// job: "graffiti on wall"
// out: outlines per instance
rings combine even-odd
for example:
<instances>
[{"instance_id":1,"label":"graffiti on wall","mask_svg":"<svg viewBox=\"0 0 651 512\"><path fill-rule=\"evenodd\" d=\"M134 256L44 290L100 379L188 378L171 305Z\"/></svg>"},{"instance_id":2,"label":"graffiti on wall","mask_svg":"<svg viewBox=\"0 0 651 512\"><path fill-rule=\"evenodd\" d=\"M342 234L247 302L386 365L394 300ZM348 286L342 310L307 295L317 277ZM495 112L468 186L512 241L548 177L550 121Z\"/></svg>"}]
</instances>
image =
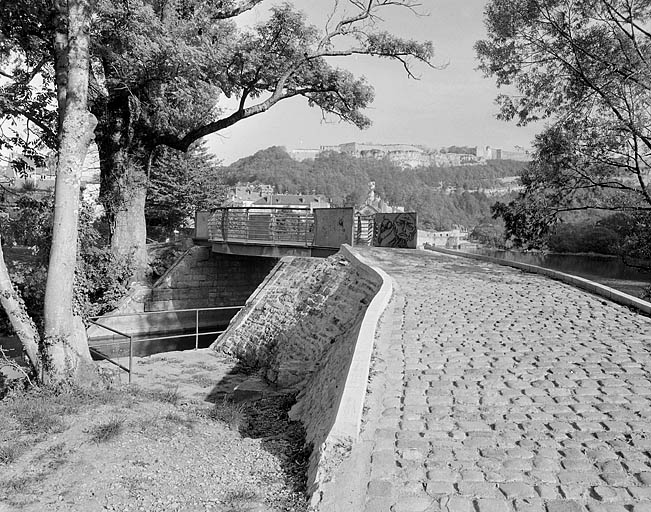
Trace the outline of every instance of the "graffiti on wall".
<instances>
[{"instance_id":1,"label":"graffiti on wall","mask_svg":"<svg viewBox=\"0 0 651 512\"><path fill-rule=\"evenodd\" d=\"M407 248L416 248L417 244L417 212L406 212L404 213L379 213L375 215L375 230L374 245L380 247Z\"/></svg>"}]
</instances>

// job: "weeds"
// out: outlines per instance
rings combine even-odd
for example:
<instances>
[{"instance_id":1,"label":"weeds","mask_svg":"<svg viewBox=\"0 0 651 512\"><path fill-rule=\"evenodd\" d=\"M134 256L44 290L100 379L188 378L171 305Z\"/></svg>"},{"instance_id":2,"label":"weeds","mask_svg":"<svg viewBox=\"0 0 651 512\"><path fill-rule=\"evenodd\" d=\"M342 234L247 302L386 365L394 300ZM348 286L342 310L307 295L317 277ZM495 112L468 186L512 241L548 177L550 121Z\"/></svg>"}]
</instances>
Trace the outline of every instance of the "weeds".
<instances>
[{"instance_id":1,"label":"weeds","mask_svg":"<svg viewBox=\"0 0 651 512\"><path fill-rule=\"evenodd\" d=\"M30 398L32 397L16 399L10 406L10 414L18 423L20 427L24 432L32 434L41 434L60 433L67 429L66 423L60 415L61 408L58 404L46 399L42 397Z\"/></svg>"},{"instance_id":2,"label":"weeds","mask_svg":"<svg viewBox=\"0 0 651 512\"><path fill-rule=\"evenodd\" d=\"M245 408L243 404L236 404L224 397L224 400L220 403L215 404L208 414L208 417L213 420L221 422L229 426L233 430L239 430L245 428L247 424L246 413Z\"/></svg>"},{"instance_id":3,"label":"weeds","mask_svg":"<svg viewBox=\"0 0 651 512\"><path fill-rule=\"evenodd\" d=\"M152 399L163 402L169 403L173 405L177 404L180 398L180 395L178 391L178 384L174 389L170 390L163 390L153 391L150 395Z\"/></svg>"},{"instance_id":4,"label":"weeds","mask_svg":"<svg viewBox=\"0 0 651 512\"><path fill-rule=\"evenodd\" d=\"M185 418L177 413L171 412L166 414L163 419L168 422L182 426L192 431L194 427L194 421Z\"/></svg>"},{"instance_id":5,"label":"weeds","mask_svg":"<svg viewBox=\"0 0 651 512\"><path fill-rule=\"evenodd\" d=\"M8 444L0 445L0 464L10 464L16 461L25 450L25 445L21 442L16 442L12 444Z\"/></svg>"},{"instance_id":6,"label":"weeds","mask_svg":"<svg viewBox=\"0 0 651 512\"><path fill-rule=\"evenodd\" d=\"M250 510L251 502L258 499L257 493L249 489L243 488L237 488L239 489L232 490L226 493L222 502L225 506L225 512L245 512Z\"/></svg>"},{"instance_id":7,"label":"weeds","mask_svg":"<svg viewBox=\"0 0 651 512\"><path fill-rule=\"evenodd\" d=\"M27 476L15 476L3 482L3 486L7 489L9 489L15 493L24 493L33 479L33 477Z\"/></svg>"},{"instance_id":8,"label":"weeds","mask_svg":"<svg viewBox=\"0 0 651 512\"><path fill-rule=\"evenodd\" d=\"M98 444L112 440L119 436L124 431L124 418L115 417L105 422L92 427L88 432L92 441Z\"/></svg>"},{"instance_id":9,"label":"weeds","mask_svg":"<svg viewBox=\"0 0 651 512\"><path fill-rule=\"evenodd\" d=\"M194 375L190 378L191 382L195 383L200 386L205 388L209 387L214 384L215 384L215 380L208 375L202 373Z\"/></svg>"}]
</instances>

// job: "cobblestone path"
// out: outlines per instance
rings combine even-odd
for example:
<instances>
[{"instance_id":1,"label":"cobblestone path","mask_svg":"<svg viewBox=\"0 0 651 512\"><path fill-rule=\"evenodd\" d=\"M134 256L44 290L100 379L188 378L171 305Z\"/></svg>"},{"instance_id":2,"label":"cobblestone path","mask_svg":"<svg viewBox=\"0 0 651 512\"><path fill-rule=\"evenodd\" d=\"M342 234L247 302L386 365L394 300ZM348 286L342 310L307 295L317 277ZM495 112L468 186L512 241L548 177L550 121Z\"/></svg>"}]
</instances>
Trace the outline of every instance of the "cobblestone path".
<instances>
[{"instance_id":1,"label":"cobblestone path","mask_svg":"<svg viewBox=\"0 0 651 512\"><path fill-rule=\"evenodd\" d=\"M371 248L361 254L395 279L394 315L382 328L389 343L378 347L374 371L383 373L384 383L377 418L366 426L373 429L365 512L582 512L651 512L651 320L601 298L547 278L496 265L420 251L386 251Z\"/></svg>"}]
</instances>

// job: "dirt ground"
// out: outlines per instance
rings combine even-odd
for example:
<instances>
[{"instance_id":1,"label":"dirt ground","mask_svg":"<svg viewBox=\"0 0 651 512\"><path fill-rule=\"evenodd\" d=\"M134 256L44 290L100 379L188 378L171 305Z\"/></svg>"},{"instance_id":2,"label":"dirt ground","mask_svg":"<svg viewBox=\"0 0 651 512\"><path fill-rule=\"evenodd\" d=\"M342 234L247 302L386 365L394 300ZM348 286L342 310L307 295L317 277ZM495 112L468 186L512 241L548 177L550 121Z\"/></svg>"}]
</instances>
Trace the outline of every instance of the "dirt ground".
<instances>
[{"instance_id":1,"label":"dirt ground","mask_svg":"<svg viewBox=\"0 0 651 512\"><path fill-rule=\"evenodd\" d=\"M206 511L241 512L245 511L300 512L308 510L304 494L307 451L303 445L303 431L299 424L287 420L287 411L292 403L292 397L261 387L259 381L239 367L235 361L206 349L196 351L172 352L134 359L134 373L131 386L126 385L126 374L116 374L123 384L115 389L86 393L75 390L55 393L45 390L11 394L0 403L0 512L27 511Z\"/></svg>"}]
</instances>

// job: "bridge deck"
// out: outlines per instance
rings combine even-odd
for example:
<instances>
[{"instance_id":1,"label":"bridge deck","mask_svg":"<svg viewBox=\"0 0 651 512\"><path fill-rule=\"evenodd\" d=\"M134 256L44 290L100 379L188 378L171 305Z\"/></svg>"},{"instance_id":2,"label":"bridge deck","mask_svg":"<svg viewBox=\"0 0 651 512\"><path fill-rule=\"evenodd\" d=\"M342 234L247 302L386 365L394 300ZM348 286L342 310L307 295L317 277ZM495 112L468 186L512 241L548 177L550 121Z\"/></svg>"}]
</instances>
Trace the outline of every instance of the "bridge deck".
<instances>
[{"instance_id":1,"label":"bridge deck","mask_svg":"<svg viewBox=\"0 0 651 512\"><path fill-rule=\"evenodd\" d=\"M380 330L370 389L370 410L362 442L356 446L331 488L326 488L323 511L410 512L508 512L651 511L651 320L614 303L547 278L496 265L420 251L368 249L361 253L395 280L395 294Z\"/></svg>"}]
</instances>

